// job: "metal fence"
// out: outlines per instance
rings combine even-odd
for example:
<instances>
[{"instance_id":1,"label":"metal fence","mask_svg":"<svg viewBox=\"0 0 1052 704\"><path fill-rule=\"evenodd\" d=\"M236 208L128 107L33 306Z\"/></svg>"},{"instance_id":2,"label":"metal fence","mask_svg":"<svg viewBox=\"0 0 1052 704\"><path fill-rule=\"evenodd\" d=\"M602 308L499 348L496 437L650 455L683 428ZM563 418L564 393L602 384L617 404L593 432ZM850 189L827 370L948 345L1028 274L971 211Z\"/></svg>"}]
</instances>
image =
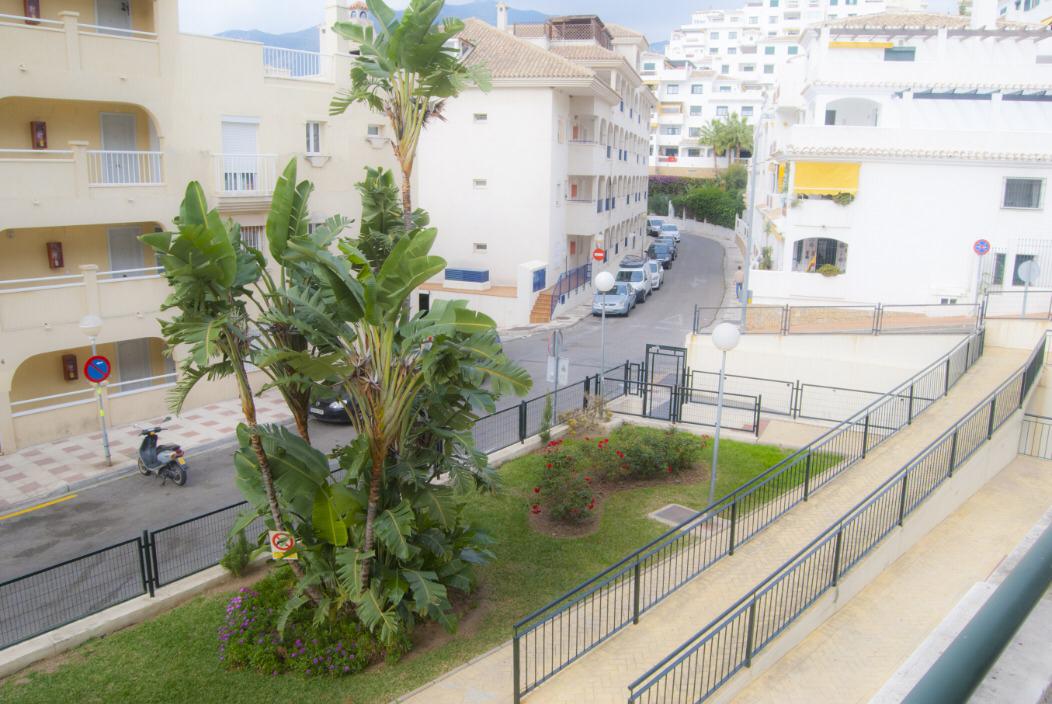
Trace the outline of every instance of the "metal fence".
<instances>
[{"instance_id":1,"label":"metal fence","mask_svg":"<svg viewBox=\"0 0 1052 704\"><path fill-rule=\"evenodd\" d=\"M858 462L891 435L908 424L951 388L983 353L984 331L978 330L931 365L801 449L608 568L518 621L513 629L513 693L515 701L632 622L637 623L640 615L756 534L827 483Z\"/></svg>"},{"instance_id":2,"label":"metal fence","mask_svg":"<svg viewBox=\"0 0 1052 704\"><path fill-rule=\"evenodd\" d=\"M1016 288L1008 290L998 290L988 291L984 296L984 316L990 318L1026 318L1042 320L1052 320L1052 289L1044 288Z\"/></svg>"},{"instance_id":3,"label":"metal fence","mask_svg":"<svg viewBox=\"0 0 1052 704\"><path fill-rule=\"evenodd\" d=\"M1044 337L1024 365L1007 380L895 474L798 553L720 615L629 686L629 702L684 704L704 701L737 672L751 666L752 658L789 626L818 599L908 518L914 510L980 448L1012 414L1021 408L1044 362L1045 341Z\"/></svg>"},{"instance_id":4,"label":"metal fence","mask_svg":"<svg viewBox=\"0 0 1052 704\"><path fill-rule=\"evenodd\" d=\"M617 402L610 405L610 410L623 415L632 415L660 420L712 427L716 426L718 391L674 384L650 383L626 377L607 377L604 381L604 396ZM756 396L725 391L720 422L721 427L747 432L759 435L762 399Z\"/></svg>"},{"instance_id":5,"label":"metal fence","mask_svg":"<svg viewBox=\"0 0 1052 704\"><path fill-rule=\"evenodd\" d=\"M1027 414L1024 418L1020 436L1019 453L1023 455L1052 460L1052 418Z\"/></svg>"},{"instance_id":6,"label":"metal fence","mask_svg":"<svg viewBox=\"0 0 1052 704\"><path fill-rule=\"evenodd\" d=\"M948 304L828 306L752 305L747 306L743 332L754 334L826 334L969 333L981 326L982 306L978 304ZM718 323L728 320L741 322L741 307L695 307L692 328L694 333L709 333Z\"/></svg>"}]
</instances>

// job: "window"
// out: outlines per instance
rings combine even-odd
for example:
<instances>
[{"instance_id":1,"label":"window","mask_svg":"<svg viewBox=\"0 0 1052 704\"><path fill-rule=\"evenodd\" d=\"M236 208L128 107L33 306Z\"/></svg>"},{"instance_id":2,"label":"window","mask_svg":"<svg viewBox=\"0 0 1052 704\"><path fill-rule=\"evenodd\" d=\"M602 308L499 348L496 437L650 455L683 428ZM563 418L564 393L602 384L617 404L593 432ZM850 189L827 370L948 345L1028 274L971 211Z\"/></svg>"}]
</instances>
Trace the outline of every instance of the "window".
<instances>
[{"instance_id":1,"label":"window","mask_svg":"<svg viewBox=\"0 0 1052 704\"><path fill-rule=\"evenodd\" d=\"M884 61L889 62L897 61L898 62L911 62L915 61L915 55L916 49L913 47L890 47L884 49Z\"/></svg>"},{"instance_id":2,"label":"window","mask_svg":"<svg viewBox=\"0 0 1052 704\"><path fill-rule=\"evenodd\" d=\"M474 113L473 117L474 123L488 123L488 113Z\"/></svg>"},{"instance_id":3,"label":"window","mask_svg":"<svg viewBox=\"0 0 1052 704\"><path fill-rule=\"evenodd\" d=\"M372 124L367 126L367 135L370 137L378 137L381 133L382 127L383 126L379 125Z\"/></svg>"},{"instance_id":4,"label":"window","mask_svg":"<svg viewBox=\"0 0 1052 704\"><path fill-rule=\"evenodd\" d=\"M940 305L956 305L958 300L957 298L947 298L943 297L945 298L940 298Z\"/></svg>"},{"instance_id":5,"label":"window","mask_svg":"<svg viewBox=\"0 0 1052 704\"><path fill-rule=\"evenodd\" d=\"M246 226L242 225L240 228L241 234L241 240L246 246L251 247L260 251L264 251L265 243L265 233L264 226L254 225L256 226Z\"/></svg>"},{"instance_id":6,"label":"window","mask_svg":"<svg viewBox=\"0 0 1052 704\"><path fill-rule=\"evenodd\" d=\"M728 106L717 106L716 113L717 117L727 117L729 114L729 110Z\"/></svg>"},{"instance_id":7,"label":"window","mask_svg":"<svg viewBox=\"0 0 1052 704\"><path fill-rule=\"evenodd\" d=\"M687 148L687 157L701 157L701 152L700 148Z\"/></svg>"},{"instance_id":8,"label":"window","mask_svg":"<svg viewBox=\"0 0 1052 704\"><path fill-rule=\"evenodd\" d=\"M719 32L711 32L710 35L710 39L714 40L718 40L720 35L719 36Z\"/></svg>"},{"instance_id":9,"label":"window","mask_svg":"<svg viewBox=\"0 0 1052 704\"><path fill-rule=\"evenodd\" d=\"M992 283L995 285L1003 285L1004 281L1004 275L1006 263L1006 253L996 253L995 255L993 276Z\"/></svg>"},{"instance_id":10,"label":"window","mask_svg":"<svg viewBox=\"0 0 1052 704\"><path fill-rule=\"evenodd\" d=\"M306 154L321 154L320 135L321 123L317 122L306 122Z\"/></svg>"},{"instance_id":11,"label":"window","mask_svg":"<svg viewBox=\"0 0 1052 704\"><path fill-rule=\"evenodd\" d=\"M764 49L764 54L767 55L774 55L775 53L775 47L773 46L765 46Z\"/></svg>"},{"instance_id":12,"label":"window","mask_svg":"<svg viewBox=\"0 0 1052 704\"><path fill-rule=\"evenodd\" d=\"M740 66L740 68L743 72L754 72L755 68L755 65L751 64L744 64Z\"/></svg>"},{"instance_id":13,"label":"window","mask_svg":"<svg viewBox=\"0 0 1052 704\"><path fill-rule=\"evenodd\" d=\"M694 117L698 117L702 115L702 106L690 106L690 116Z\"/></svg>"},{"instance_id":14,"label":"window","mask_svg":"<svg viewBox=\"0 0 1052 704\"><path fill-rule=\"evenodd\" d=\"M727 53L728 55L732 55L737 53L737 51L736 47L728 47L727 49Z\"/></svg>"},{"instance_id":15,"label":"window","mask_svg":"<svg viewBox=\"0 0 1052 704\"><path fill-rule=\"evenodd\" d=\"M666 86L666 95L674 95L679 94L679 85L675 84L670 84Z\"/></svg>"},{"instance_id":16,"label":"window","mask_svg":"<svg viewBox=\"0 0 1052 704\"><path fill-rule=\"evenodd\" d=\"M829 0L829 5L831 6L835 6L838 4L838 0Z\"/></svg>"},{"instance_id":17,"label":"window","mask_svg":"<svg viewBox=\"0 0 1052 704\"><path fill-rule=\"evenodd\" d=\"M765 64L763 68L763 73L766 74L773 74L774 72L775 66L772 64Z\"/></svg>"},{"instance_id":18,"label":"window","mask_svg":"<svg viewBox=\"0 0 1052 704\"><path fill-rule=\"evenodd\" d=\"M824 119L824 124L828 126L836 125L836 110L826 109Z\"/></svg>"},{"instance_id":19,"label":"window","mask_svg":"<svg viewBox=\"0 0 1052 704\"><path fill-rule=\"evenodd\" d=\"M697 127L690 127L688 130L688 135L693 138L699 138L701 135L701 128Z\"/></svg>"},{"instance_id":20,"label":"window","mask_svg":"<svg viewBox=\"0 0 1052 704\"><path fill-rule=\"evenodd\" d=\"M661 126L661 135L671 135L673 136L681 134L681 128L677 126Z\"/></svg>"},{"instance_id":21,"label":"window","mask_svg":"<svg viewBox=\"0 0 1052 704\"><path fill-rule=\"evenodd\" d=\"M709 52L711 55L715 55L719 53L719 52L718 48L714 47L710 48Z\"/></svg>"},{"instance_id":22,"label":"window","mask_svg":"<svg viewBox=\"0 0 1052 704\"><path fill-rule=\"evenodd\" d=\"M753 106L742 106L742 117L752 117L754 109Z\"/></svg>"},{"instance_id":23,"label":"window","mask_svg":"<svg viewBox=\"0 0 1052 704\"><path fill-rule=\"evenodd\" d=\"M1016 286L1025 286L1026 282L1019 276L1019 269L1022 264L1028 261L1032 261L1035 259L1035 255L1026 254L1017 254L1015 257L1012 273L1012 284ZM1035 284L1037 282L1031 282L1031 285Z\"/></svg>"},{"instance_id":24,"label":"window","mask_svg":"<svg viewBox=\"0 0 1052 704\"><path fill-rule=\"evenodd\" d=\"M481 179L475 178L477 179L473 179L473 187L476 189L483 189L487 187L488 183L487 179Z\"/></svg>"},{"instance_id":25,"label":"window","mask_svg":"<svg viewBox=\"0 0 1052 704\"><path fill-rule=\"evenodd\" d=\"M691 94L698 95L703 94L703 84L693 84L691 87Z\"/></svg>"},{"instance_id":26,"label":"window","mask_svg":"<svg viewBox=\"0 0 1052 704\"><path fill-rule=\"evenodd\" d=\"M643 64L643 70L646 71L654 71L656 68L656 64L652 62L648 62Z\"/></svg>"},{"instance_id":27,"label":"window","mask_svg":"<svg viewBox=\"0 0 1052 704\"><path fill-rule=\"evenodd\" d=\"M791 55L797 55L799 47L797 46L789 46L788 49L788 54Z\"/></svg>"},{"instance_id":28,"label":"window","mask_svg":"<svg viewBox=\"0 0 1052 704\"><path fill-rule=\"evenodd\" d=\"M1005 178L1002 207L1007 208L1032 209L1041 209L1044 179L1036 178Z\"/></svg>"},{"instance_id":29,"label":"window","mask_svg":"<svg viewBox=\"0 0 1052 704\"><path fill-rule=\"evenodd\" d=\"M845 0L845 5L852 6L856 5L858 4L858 0Z\"/></svg>"},{"instance_id":30,"label":"window","mask_svg":"<svg viewBox=\"0 0 1052 704\"><path fill-rule=\"evenodd\" d=\"M483 253L487 251L488 247L487 243L475 242L477 243L473 243L473 251L477 253Z\"/></svg>"},{"instance_id":31,"label":"window","mask_svg":"<svg viewBox=\"0 0 1052 704\"><path fill-rule=\"evenodd\" d=\"M720 93L730 93L732 89L732 87L728 85L721 85L718 89Z\"/></svg>"},{"instance_id":32,"label":"window","mask_svg":"<svg viewBox=\"0 0 1052 704\"><path fill-rule=\"evenodd\" d=\"M749 20L749 24L759 24L759 17L757 16L750 16L748 22Z\"/></svg>"},{"instance_id":33,"label":"window","mask_svg":"<svg viewBox=\"0 0 1052 704\"><path fill-rule=\"evenodd\" d=\"M737 32L735 31L730 31L728 34L728 38L732 40L737 39Z\"/></svg>"},{"instance_id":34,"label":"window","mask_svg":"<svg viewBox=\"0 0 1052 704\"><path fill-rule=\"evenodd\" d=\"M721 67L721 73L724 74L728 74L730 71L730 65L728 64L722 64Z\"/></svg>"}]
</instances>

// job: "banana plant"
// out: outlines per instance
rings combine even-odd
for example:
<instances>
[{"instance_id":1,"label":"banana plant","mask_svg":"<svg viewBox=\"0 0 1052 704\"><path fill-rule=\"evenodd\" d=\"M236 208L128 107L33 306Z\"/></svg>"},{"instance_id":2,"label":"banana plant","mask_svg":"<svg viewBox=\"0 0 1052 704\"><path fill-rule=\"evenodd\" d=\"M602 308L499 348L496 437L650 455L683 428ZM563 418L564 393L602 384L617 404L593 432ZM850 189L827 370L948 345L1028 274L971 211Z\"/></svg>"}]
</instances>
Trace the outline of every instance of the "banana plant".
<instances>
[{"instance_id":1,"label":"banana plant","mask_svg":"<svg viewBox=\"0 0 1052 704\"><path fill-rule=\"evenodd\" d=\"M405 232L412 229L411 175L422 130L431 120L442 119L445 102L472 85L486 91L491 87L490 75L482 64L462 61L458 49L449 44L464 28L463 22L455 18L444 18L440 24L436 24L445 0L411 0L400 18L381 0L366 0L367 6L377 27L346 22L335 23L333 31L358 45L358 52L350 73L351 87L334 97L330 106L331 115L343 114L353 103L363 103L386 116L392 131L390 143L402 173L402 214Z\"/></svg>"}]
</instances>

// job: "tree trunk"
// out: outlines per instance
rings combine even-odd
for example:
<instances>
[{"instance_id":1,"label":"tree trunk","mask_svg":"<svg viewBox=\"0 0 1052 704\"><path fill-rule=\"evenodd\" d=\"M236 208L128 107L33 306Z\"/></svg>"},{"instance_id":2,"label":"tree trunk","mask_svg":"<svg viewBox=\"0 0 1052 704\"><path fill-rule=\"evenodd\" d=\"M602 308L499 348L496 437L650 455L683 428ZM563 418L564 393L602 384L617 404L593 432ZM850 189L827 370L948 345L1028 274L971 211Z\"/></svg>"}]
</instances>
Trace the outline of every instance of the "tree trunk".
<instances>
[{"instance_id":1,"label":"tree trunk","mask_svg":"<svg viewBox=\"0 0 1052 704\"><path fill-rule=\"evenodd\" d=\"M408 234L412 226L412 214L413 212L411 200L411 185L410 181L411 175L411 170L403 165L402 170L402 180L401 189L403 218L403 222L406 234Z\"/></svg>"},{"instance_id":2,"label":"tree trunk","mask_svg":"<svg viewBox=\"0 0 1052 704\"><path fill-rule=\"evenodd\" d=\"M373 552L375 544L374 525L380 499L380 491L383 473L383 455L378 458L374 456L371 477L363 545L363 552L368 553ZM366 557L362 566L362 589L368 589L374 557Z\"/></svg>"}]
</instances>

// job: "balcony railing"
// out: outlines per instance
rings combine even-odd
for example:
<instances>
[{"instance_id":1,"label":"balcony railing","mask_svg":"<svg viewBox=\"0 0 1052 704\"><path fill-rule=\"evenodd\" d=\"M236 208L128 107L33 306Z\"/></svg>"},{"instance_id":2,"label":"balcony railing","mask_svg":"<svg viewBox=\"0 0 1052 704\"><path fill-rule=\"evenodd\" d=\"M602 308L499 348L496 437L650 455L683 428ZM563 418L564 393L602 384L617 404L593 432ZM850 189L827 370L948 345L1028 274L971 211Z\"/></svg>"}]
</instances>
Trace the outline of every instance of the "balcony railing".
<instances>
[{"instance_id":1,"label":"balcony railing","mask_svg":"<svg viewBox=\"0 0 1052 704\"><path fill-rule=\"evenodd\" d=\"M89 186L159 185L164 183L163 170L163 153L148 151L128 151L95 150L87 152Z\"/></svg>"},{"instance_id":2,"label":"balcony railing","mask_svg":"<svg viewBox=\"0 0 1052 704\"><path fill-rule=\"evenodd\" d=\"M263 52L264 75L270 77L318 80L332 80L332 56L307 51L265 46Z\"/></svg>"},{"instance_id":3,"label":"balcony railing","mask_svg":"<svg viewBox=\"0 0 1052 704\"><path fill-rule=\"evenodd\" d=\"M252 154L215 154L216 188L220 195L233 196L267 196L273 192L276 168L276 155Z\"/></svg>"}]
</instances>

